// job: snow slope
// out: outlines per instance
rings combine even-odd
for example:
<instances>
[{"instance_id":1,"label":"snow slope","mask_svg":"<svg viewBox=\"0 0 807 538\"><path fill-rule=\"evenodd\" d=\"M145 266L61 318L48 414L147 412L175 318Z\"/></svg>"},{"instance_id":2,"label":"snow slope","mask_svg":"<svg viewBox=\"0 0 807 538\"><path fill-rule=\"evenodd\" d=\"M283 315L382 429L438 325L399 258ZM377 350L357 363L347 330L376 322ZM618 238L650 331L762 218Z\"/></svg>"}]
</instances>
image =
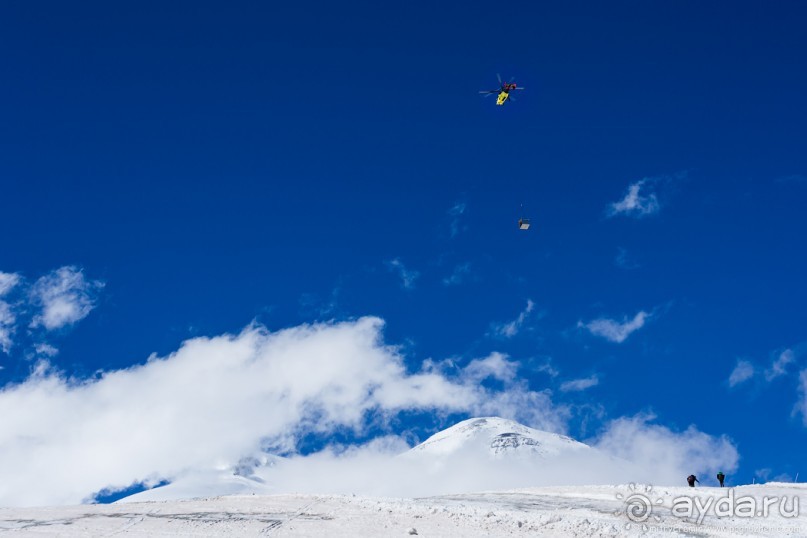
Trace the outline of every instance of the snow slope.
<instances>
[{"instance_id":1,"label":"snow slope","mask_svg":"<svg viewBox=\"0 0 807 538\"><path fill-rule=\"evenodd\" d=\"M282 462L284 458L268 455L260 455L255 457L244 458L234 467L224 467L216 469L189 471L173 479L170 484L141 492L124 498L118 502L137 502L177 500L231 495L273 494L278 492L276 488L266 483L261 474Z\"/></svg>"},{"instance_id":2,"label":"snow slope","mask_svg":"<svg viewBox=\"0 0 807 538\"><path fill-rule=\"evenodd\" d=\"M700 523L673 516L670 510L675 498L695 494L704 499L728 495L731 490L716 488L664 488L659 490L624 485L600 486L549 487L497 492L449 495L411 499L326 495L228 496L194 500L73 506L69 507L0 509L0 532L3 536L70 537L123 535L130 536L232 536L427 537L538 536L553 537L668 536L726 537L739 536L807 536L807 517L783 518L778 515L720 518L708 513ZM807 505L807 488L799 484L769 484L734 488L733 496L754 498L760 507L764 497L788 498L792 509L794 496L801 507ZM646 495L653 503L645 523L630 520L626 512L626 501L636 494Z\"/></svg>"}]
</instances>

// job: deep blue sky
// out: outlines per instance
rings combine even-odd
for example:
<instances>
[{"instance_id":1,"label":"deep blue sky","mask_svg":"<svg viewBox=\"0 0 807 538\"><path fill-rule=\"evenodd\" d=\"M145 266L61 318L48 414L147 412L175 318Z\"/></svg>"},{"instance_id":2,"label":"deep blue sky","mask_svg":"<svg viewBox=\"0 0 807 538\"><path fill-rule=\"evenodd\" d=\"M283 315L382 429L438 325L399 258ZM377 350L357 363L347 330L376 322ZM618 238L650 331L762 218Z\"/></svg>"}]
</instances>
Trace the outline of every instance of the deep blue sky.
<instances>
[{"instance_id":1,"label":"deep blue sky","mask_svg":"<svg viewBox=\"0 0 807 538\"><path fill-rule=\"evenodd\" d=\"M387 321L386 342L402 346L414 369L425 358L469 360L498 350L523 363L520 373L534 389L553 388L558 401L593 406L572 421L571 434L586 439L606 420L651 409L666 426L731 436L742 455L737 482L749 481L760 468L795 476L807 436L801 415L793 415L807 332L807 253L807 59L804 2L416 2L94 3L6 1L0 9L0 230L0 269L32 279L69 264L106 283L90 316L51 341L61 351L52 361L78 377L142 362L152 353L168 354L187 338L240 330L254 318L273 330L312 321L378 315ZM597 319L631 320L641 310L652 315L622 343L608 342L577 325ZM653 215L608 215L608 208L644 177L643 193L656 195L660 207ZM787 373L767 382L762 374L733 388L727 380L740 359L764 371L787 348L796 356ZM32 366L21 334L17 346L1 358L0 383L22 379ZM497 72L527 88L503 108L477 92L495 87ZM512 338L496 337L494 325L516 319L530 299L536 305ZM596 375L600 384L581 392L558 393L561 382ZM395 259L420 276L406 289L390 264ZM443 283L463 263L469 268L458 286ZM516 228L522 205L534 226L526 233ZM537 370L547 359L561 373L553 378Z\"/></svg>"}]
</instances>

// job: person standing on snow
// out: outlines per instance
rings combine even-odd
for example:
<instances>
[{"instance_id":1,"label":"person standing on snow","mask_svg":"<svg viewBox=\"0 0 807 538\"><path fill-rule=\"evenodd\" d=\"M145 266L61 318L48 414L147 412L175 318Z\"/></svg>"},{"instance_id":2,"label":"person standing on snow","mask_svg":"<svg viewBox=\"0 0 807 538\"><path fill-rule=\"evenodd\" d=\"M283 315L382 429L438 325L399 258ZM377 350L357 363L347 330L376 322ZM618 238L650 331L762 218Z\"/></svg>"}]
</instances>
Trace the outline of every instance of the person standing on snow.
<instances>
[{"instance_id":1,"label":"person standing on snow","mask_svg":"<svg viewBox=\"0 0 807 538\"><path fill-rule=\"evenodd\" d=\"M717 474L717 478L719 482L720 486L720 487L724 487L724 482L725 476L722 471L719 471Z\"/></svg>"},{"instance_id":2,"label":"person standing on snow","mask_svg":"<svg viewBox=\"0 0 807 538\"><path fill-rule=\"evenodd\" d=\"M700 483L699 482L695 475L690 475L687 477L687 481L690 487L694 487L695 483L696 482Z\"/></svg>"}]
</instances>

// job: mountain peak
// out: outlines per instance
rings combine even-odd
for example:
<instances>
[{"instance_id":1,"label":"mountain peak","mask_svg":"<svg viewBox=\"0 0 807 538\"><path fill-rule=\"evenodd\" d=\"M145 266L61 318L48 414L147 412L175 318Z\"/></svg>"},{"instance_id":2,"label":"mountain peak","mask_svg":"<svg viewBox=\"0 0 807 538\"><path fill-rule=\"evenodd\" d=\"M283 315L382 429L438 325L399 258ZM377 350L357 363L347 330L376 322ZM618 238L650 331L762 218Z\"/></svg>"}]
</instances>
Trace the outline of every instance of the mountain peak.
<instances>
[{"instance_id":1,"label":"mountain peak","mask_svg":"<svg viewBox=\"0 0 807 538\"><path fill-rule=\"evenodd\" d=\"M480 417L466 420L437 433L412 449L411 454L449 455L463 450L488 450L492 457L500 457L506 454L517 454L545 456L553 456L571 451L590 450L589 446L562 435L530 428L514 421L498 417Z\"/></svg>"}]
</instances>

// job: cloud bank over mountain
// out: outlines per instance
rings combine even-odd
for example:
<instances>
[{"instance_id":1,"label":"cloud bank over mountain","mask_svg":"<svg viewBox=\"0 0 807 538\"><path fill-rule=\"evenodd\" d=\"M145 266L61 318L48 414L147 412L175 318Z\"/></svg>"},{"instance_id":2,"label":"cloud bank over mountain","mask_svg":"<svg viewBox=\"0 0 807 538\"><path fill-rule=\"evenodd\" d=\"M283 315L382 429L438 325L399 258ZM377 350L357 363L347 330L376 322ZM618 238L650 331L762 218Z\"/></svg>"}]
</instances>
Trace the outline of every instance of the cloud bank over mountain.
<instances>
[{"instance_id":1,"label":"cloud bank over mountain","mask_svg":"<svg viewBox=\"0 0 807 538\"><path fill-rule=\"evenodd\" d=\"M137 481L154 482L209 470L234 468L243 458L271 451L294 453L297 440L305 434L326 434L345 429L362 432L370 425L383 426L400 412L419 411L509 417L547 431L565 432L570 410L563 404L553 402L550 391L533 391L515 375L519 365L498 353L472 361L464 368L450 370L427 360L419 371L408 371L397 349L383 343L383 321L371 316L352 321L299 326L274 332L252 324L239 334L189 340L167 357L152 356L143 364L121 370L105 372L86 380L66 378L42 360L27 381L0 390L0 505L39 505L77 503L103 488L124 488ZM368 477L367 470L385 471L393 484L410 469L394 457L408 446L400 437L381 437L362 446L330 447L318 453L290 459L287 483L277 474L275 486L301 487L327 480L337 484L343 476ZM695 430L678 434L644 421L632 421L630 429L616 422L629 446L659 446L643 442L648 433L653 444L660 438L672 444L708 443L711 437ZM656 475L670 479L682 471L676 458L672 470L663 466L664 458L655 455ZM461 465L445 479L462 489ZM593 467L581 479L595 482L598 478ZM606 433L604 447L621 449ZM646 460L645 451L628 454ZM497 381L488 388L481 382L486 379ZM717 448L731 447L727 440Z\"/></svg>"}]
</instances>

